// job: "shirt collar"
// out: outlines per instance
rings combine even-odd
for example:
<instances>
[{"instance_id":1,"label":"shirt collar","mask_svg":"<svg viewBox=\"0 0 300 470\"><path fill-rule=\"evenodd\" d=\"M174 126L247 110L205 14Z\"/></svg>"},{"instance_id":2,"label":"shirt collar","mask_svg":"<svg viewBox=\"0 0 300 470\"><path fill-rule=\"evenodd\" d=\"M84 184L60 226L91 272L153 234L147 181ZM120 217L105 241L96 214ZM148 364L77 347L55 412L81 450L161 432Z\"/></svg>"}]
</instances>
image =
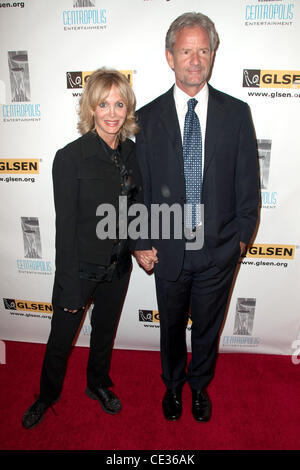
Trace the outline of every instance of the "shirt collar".
<instances>
[{"instance_id":1,"label":"shirt collar","mask_svg":"<svg viewBox=\"0 0 300 470\"><path fill-rule=\"evenodd\" d=\"M183 111L186 110L187 106L187 101L192 98L182 90L175 84L174 87L174 97L176 105L179 108ZM206 82L203 88L202 88L198 94L193 97L197 100L200 107L206 103L207 105L209 91L207 83Z\"/></svg>"}]
</instances>

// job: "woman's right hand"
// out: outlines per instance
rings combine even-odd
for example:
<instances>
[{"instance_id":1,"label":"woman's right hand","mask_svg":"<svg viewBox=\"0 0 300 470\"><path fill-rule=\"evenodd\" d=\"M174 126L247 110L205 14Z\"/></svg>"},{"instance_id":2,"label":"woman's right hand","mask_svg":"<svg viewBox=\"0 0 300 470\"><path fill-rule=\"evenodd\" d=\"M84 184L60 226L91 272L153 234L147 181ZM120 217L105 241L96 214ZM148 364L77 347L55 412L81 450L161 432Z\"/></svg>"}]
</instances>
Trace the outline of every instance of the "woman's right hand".
<instances>
[{"instance_id":1,"label":"woman's right hand","mask_svg":"<svg viewBox=\"0 0 300 470\"><path fill-rule=\"evenodd\" d=\"M69 313L75 314L81 309L77 309L71 310L73 309L64 308L64 311L71 312ZM84 306L83 305L82 309L86 308Z\"/></svg>"},{"instance_id":2,"label":"woman's right hand","mask_svg":"<svg viewBox=\"0 0 300 470\"><path fill-rule=\"evenodd\" d=\"M74 314L78 312L78 308L77 310L69 310L71 309L64 308L64 311L70 312L70 313Z\"/></svg>"}]
</instances>

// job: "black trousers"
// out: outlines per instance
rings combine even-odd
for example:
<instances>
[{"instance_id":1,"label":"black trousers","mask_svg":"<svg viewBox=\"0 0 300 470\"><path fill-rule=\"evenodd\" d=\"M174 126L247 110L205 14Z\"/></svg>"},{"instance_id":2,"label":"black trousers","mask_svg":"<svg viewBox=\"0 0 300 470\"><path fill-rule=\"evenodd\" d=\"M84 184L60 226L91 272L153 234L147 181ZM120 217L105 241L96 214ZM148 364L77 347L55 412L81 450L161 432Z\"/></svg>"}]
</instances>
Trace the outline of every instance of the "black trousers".
<instances>
[{"instance_id":1,"label":"black trousers","mask_svg":"<svg viewBox=\"0 0 300 470\"><path fill-rule=\"evenodd\" d=\"M213 376L220 330L223 322L236 266L236 262L222 270L214 265L208 253L204 248L199 251L186 251L183 268L177 281L169 281L156 276L156 289L159 313L160 317L162 378L167 388L175 389L187 381L193 389L204 389L209 383ZM191 360L187 367L186 329L189 311L192 322L191 333Z\"/></svg>"},{"instance_id":2,"label":"black trousers","mask_svg":"<svg viewBox=\"0 0 300 470\"><path fill-rule=\"evenodd\" d=\"M89 357L87 367L87 384L89 388L93 389L100 385L108 387L113 384L109 376L110 362L114 338L130 275L128 272L120 279L115 279L110 282L97 282L85 280L81 280L82 292L86 306L92 296L94 306L91 316L91 332ZM47 345L41 373L40 386L40 399L46 403L51 403L58 399L62 389L69 353L84 316L85 310L81 309L75 314L65 311L59 304L59 288L55 282L53 294L53 316L51 322L51 329Z\"/></svg>"}]
</instances>

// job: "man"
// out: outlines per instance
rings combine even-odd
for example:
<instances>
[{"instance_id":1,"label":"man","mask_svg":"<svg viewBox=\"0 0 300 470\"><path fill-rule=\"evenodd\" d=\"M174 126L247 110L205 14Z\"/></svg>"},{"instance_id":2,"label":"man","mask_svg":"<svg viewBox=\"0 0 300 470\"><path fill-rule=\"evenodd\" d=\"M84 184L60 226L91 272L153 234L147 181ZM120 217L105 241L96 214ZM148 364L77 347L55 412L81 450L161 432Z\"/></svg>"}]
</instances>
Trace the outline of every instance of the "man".
<instances>
[{"instance_id":1,"label":"man","mask_svg":"<svg viewBox=\"0 0 300 470\"><path fill-rule=\"evenodd\" d=\"M144 199L150 213L151 204L162 204L188 206L184 220L185 228L196 234L204 228L204 246L193 245L186 229L181 237L175 237L172 231L169 240L160 235L157 239L139 240L135 254L139 264L148 271L155 267L156 292L160 318L162 378L167 388L162 404L165 417L170 420L178 420L182 411L181 387L187 380L192 390L192 414L197 421L209 421L211 414L211 402L205 389L212 380L220 330L224 319L228 299L238 259L244 253L256 227L258 207L258 174L255 137L248 106L244 103L214 89L207 83L215 57L218 39L214 25L210 19L200 13L185 13L175 20L170 27L166 37L166 58L175 75L175 85L167 92L139 110L138 114L141 131L137 137L137 154L143 179ZM187 368L187 357L185 333L189 310L192 322L191 338L192 356ZM201 208L200 214L197 210L189 216L191 208ZM149 230L153 221L149 217Z\"/></svg>"}]
</instances>

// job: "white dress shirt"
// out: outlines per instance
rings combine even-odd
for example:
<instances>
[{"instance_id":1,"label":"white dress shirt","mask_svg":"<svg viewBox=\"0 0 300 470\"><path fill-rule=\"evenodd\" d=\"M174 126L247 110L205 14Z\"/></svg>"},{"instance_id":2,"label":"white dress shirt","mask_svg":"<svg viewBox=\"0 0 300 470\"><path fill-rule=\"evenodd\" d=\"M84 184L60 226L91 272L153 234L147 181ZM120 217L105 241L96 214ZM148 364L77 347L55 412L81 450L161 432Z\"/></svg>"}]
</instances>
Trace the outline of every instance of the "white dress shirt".
<instances>
[{"instance_id":1,"label":"white dress shirt","mask_svg":"<svg viewBox=\"0 0 300 470\"><path fill-rule=\"evenodd\" d=\"M207 112L208 104L209 90L206 82L204 86L197 95L193 96L198 102L195 108L195 111L198 116L200 124L203 144L202 147L202 168L204 168L205 135L206 129ZM182 143L183 141L183 137L185 117L188 109L187 102L191 97L183 91L175 84L174 89L174 96L175 104L181 133Z\"/></svg>"}]
</instances>

